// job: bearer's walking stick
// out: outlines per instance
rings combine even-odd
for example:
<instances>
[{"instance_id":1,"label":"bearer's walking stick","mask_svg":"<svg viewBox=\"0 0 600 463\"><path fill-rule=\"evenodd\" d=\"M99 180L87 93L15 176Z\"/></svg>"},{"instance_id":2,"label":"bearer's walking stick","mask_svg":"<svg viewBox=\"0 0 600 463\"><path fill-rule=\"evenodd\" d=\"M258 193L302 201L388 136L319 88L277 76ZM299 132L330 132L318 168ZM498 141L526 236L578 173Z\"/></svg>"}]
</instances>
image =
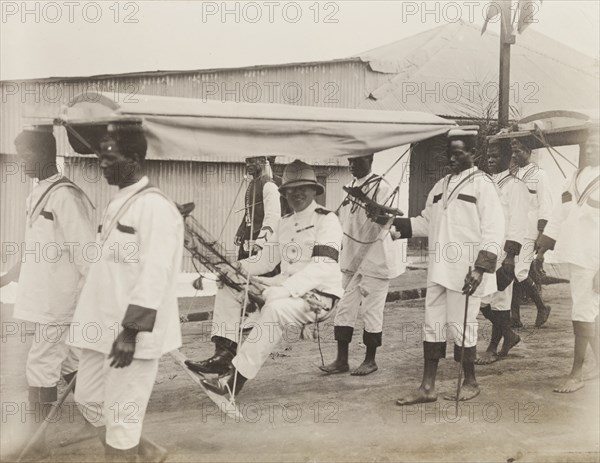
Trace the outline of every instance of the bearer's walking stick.
<instances>
[{"instance_id":1,"label":"bearer's walking stick","mask_svg":"<svg viewBox=\"0 0 600 463\"><path fill-rule=\"evenodd\" d=\"M21 462L23 458L27 455L40 438L48 426L56 417L60 408L75 385L77 375L75 374L58 400L56 404L52 406L52 409L48 415L20 453L16 461Z\"/></svg>"},{"instance_id":2,"label":"bearer's walking stick","mask_svg":"<svg viewBox=\"0 0 600 463\"><path fill-rule=\"evenodd\" d=\"M456 413L455 417L458 418L458 409L460 396L462 377L463 367L466 332L467 326L467 322L468 306L471 288L470 285L467 289L465 301L465 305L463 327L462 340L460 352L460 357L459 366L457 387L456 398ZM468 274L469 276L471 273L471 268L469 265Z\"/></svg>"}]
</instances>

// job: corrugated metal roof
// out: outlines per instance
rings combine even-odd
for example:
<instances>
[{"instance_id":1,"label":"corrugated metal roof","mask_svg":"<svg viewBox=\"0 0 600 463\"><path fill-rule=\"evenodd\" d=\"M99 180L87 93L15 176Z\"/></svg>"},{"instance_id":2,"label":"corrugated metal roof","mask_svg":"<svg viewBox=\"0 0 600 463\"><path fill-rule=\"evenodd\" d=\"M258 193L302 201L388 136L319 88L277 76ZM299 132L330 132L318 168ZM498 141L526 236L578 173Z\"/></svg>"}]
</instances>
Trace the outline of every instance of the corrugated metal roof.
<instances>
[{"instance_id":1,"label":"corrugated metal roof","mask_svg":"<svg viewBox=\"0 0 600 463\"><path fill-rule=\"evenodd\" d=\"M123 78L135 78L181 76L191 74L236 71L250 72L273 69L279 69L287 67L310 66L319 66L323 64L355 63L363 60L357 57L350 57L323 61L297 62L274 64L267 64L237 67L235 66L219 68L214 68L187 70L170 70L138 71L115 74L103 74L88 76L77 76L55 77L24 79L12 79L10 81L29 82L42 82L46 83L57 82L76 82L94 80L114 79L117 76ZM10 80L0 80L0 83L9 81Z\"/></svg>"},{"instance_id":2,"label":"corrugated metal roof","mask_svg":"<svg viewBox=\"0 0 600 463\"><path fill-rule=\"evenodd\" d=\"M0 82L2 97L0 124L0 153L14 153L12 141L22 126L24 116L45 111L52 116L76 94L87 90L158 95L331 107L422 111L454 119L483 119L495 117L498 73L499 37L490 31L481 36L477 26L457 21L348 58L319 62L292 63L234 68L179 71L156 71L86 77L55 78ZM528 28L512 48L511 65L511 101L514 120L523 115L549 110L598 106L598 61ZM70 155L61 130L59 137L59 153ZM286 85L298 94L283 91Z\"/></svg>"},{"instance_id":3,"label":"corrugated metal roof","mask_svg":"<svg viewBox=\"0 0 600 463\"><path fill-rule=\"evenodd\" d=\"M375 71L395 72L396 76L388 82L372 91L368 98L362 103L361 108L422 111L454 117L495 117L497 108L496 96L498 85L499 37L488 31L481 37L479 27L461 22L445 25L358 55ZM516 44L511 47L511 88L510 97L515 119L520 115L562 108L599 106L598 79L598 60L587 56L548 37L528 29L524 34L517 36Z\"/></svg>"}]
</instances>

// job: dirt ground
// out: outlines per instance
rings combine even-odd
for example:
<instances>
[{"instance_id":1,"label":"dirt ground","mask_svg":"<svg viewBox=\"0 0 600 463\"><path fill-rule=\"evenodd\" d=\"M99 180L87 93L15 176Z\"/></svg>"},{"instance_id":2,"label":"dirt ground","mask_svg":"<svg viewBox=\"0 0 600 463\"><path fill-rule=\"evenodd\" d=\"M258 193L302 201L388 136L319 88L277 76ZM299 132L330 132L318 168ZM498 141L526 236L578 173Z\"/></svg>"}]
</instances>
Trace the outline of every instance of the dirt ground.
<instances>
[{"instance_id":1,"label":"dirt ground","mask_svg":"<svg viewBox=\"0 0 600 463\"><path fill-rule=\"evenodd\" d=\"M573 344L568 285L563 284L545 288L544 297L552 306L550 321L541 329L532 328L536 310L528 305L521 308L525 327L520 332L523 341L506 360L476 369L482 392L475 400L461 404L457 419L454 404L443 399L443 394L456 388L457 370L449 344L447 359L440 363L437 386L440 397L437 403L408 407L395 406L396 399L419 384L422 371L422 341L420 331L424 306L424 300L390 302L386 305L384 343L377 356L379 372L363 378L348 375L322 376L317 367L321 361L317 343L297 340L297 332L289 330L285 340L266 363L256 379L247 383L238 400L244 419L238 422L218 410L168 355L163 357L144 425L144 434L169 448L168 462L268 462L272 461L309 462L406 462L419 461L462 462L599 461L599 379L588 380L585 387L576 393L564 395L553 393L552 389L570 369ZM22 373L28 340L6 333L2 340L2 451L4 456L18 439L19 416L10 406L26 399L25 377ZM75 409L71 395L63 408L62 420L50 426L48 440L54 451L48 462L78 462L101 461L101 445L95 440L63 447L59 444L82 426L83 418ZM206 322L190 322L183 325L184 341L183 351L189 358L200 359L211 355L210 324ZM331 323L321 326L323 352L326 362L332 360L336 351ZM359 328L350 349L351 366L358 366L364 354ZM491 327L481 316L479 350L485 350ZM586 368L593 370L593 356L588 352Z\"/></svg>"}]
</instances>

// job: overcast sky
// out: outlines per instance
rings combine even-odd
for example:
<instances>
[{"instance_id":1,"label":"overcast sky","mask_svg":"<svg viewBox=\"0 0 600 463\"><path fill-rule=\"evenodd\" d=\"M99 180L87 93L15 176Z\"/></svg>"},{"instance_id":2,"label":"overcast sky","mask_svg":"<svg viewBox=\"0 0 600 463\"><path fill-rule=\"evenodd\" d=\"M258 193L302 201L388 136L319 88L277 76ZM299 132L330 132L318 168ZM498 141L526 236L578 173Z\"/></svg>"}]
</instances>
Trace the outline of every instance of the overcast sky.
<instances>
[{"instance_id":1,"label":"overcast sky","mask_svg":"<svg viewBox=\"0 0 600 463\"><path fill-rule=\"evenodd\" d=\"M92 2L84 1L28 2L25 10L21 1L1 1L2 15L0 25L0 80L60 76L78 76L139 71L196 69L277 63L324 60L347 57L458 19L459 14L466 21L482 24L488 2L356 1L317 2L313 1L202 2L156 1L117 2L113 1ZM581 1L545 0L536 13L536 23L530 27L591 56L598 57L600 10L597 0ZM489 28L497 33L500 24L494 23Z\"/></svg>"}]
</instances>

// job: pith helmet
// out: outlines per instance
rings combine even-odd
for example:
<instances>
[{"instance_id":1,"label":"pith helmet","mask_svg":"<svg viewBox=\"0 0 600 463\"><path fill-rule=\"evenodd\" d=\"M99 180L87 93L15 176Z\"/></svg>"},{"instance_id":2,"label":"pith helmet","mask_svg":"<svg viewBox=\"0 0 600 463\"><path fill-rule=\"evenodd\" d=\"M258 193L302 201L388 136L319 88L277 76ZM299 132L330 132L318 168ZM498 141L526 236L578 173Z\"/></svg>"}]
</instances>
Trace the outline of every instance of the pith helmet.
<instances>
[{"instance_id":1,"label":"pith helmet","mask_svg":"<svg viewBox=\"0 0 600 463\"><path fill-rule=\"evenodd\" d=\"M322 194L324 190L323 186L317 182L315 171L311 166L299 160L295 160L284 168L282 180L282 184L279 188L280 193L284 193L285 189L288 188L309 185L315 187L318 195Z\"/></svg>"}]
</instances>

